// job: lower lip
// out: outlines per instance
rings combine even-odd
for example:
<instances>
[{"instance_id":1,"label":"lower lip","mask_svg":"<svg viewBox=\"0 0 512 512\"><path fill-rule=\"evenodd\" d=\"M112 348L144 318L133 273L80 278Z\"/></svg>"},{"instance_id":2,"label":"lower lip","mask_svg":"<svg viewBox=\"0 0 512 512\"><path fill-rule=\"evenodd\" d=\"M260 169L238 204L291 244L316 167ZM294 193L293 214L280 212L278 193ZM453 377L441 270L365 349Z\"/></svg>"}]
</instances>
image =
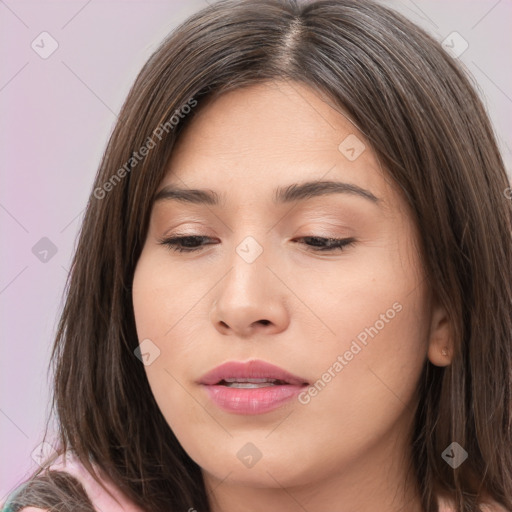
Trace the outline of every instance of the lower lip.
<instances>
[{"instance_id":1,"label":"lower lip","mask_svg":"<svg viewBox=\"0 0 512 512\"><path fill-rule=\"evenodd\" d=\"M304 386L290 385L280 385L248 389L246 388L237 388L220 385L207 385L205 388L213 402L222 409L231 413L247 415L256 414L260 414L274 410L280 407L299 394Z\"/></svg>"}]
</instances>

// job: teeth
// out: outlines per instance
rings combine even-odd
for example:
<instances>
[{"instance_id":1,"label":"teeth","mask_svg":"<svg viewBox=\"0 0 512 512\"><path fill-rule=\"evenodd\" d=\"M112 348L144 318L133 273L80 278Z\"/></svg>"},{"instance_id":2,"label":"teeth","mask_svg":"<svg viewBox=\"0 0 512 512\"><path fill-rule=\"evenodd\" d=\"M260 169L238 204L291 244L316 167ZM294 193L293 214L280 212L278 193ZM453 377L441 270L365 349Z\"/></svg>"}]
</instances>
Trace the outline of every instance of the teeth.
<instances>
[{"instance_id":1,"label":"teeth","mask_svg":"<svg viewBox=\"0 0 512 512\"><path fill-rule=\"evenodd\" d=\"M223 380L219 383L228 387L238 388L245 389L252 389L272 386L286 384L286 383L280 380L271 378L228 378Z\"/></svg>"},{"instance_id":2,"label":"teeth","mask_svg":"<svg viewBox=\"0 0 512 512\"><path fill-rule=\"evenodd\" d=\"M227 382L226 380L226 386L228 387L246 389L252 389L272 386L278 385L276 383L268 381L259 382L255 383L251 382Z\"/></svg>"},{"instance_id":3,"label":"teeth","mask_svg":"<svg viewBox=\"0 0 512 512\"><path fill-rule=\"evenodd\" d=\"M230 383L261 383L276 382L277 380L278 379L257 378L227 378L229 379L224 379L225 382Z\"/></svg>"}]
</instances>

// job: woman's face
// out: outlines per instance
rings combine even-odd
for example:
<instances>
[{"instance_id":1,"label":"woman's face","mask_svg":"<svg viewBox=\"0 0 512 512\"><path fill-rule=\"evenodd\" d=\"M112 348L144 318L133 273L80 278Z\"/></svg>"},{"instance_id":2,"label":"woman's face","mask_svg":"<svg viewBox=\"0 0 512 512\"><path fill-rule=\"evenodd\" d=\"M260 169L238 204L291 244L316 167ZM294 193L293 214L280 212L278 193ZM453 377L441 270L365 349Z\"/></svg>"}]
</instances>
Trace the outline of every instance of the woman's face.
<instances>
[{"instance_id":1,"label":"woman's face","mask_svg":"<svg viewBox=\"0 0 512 512\"><path fill-rule=\"evenodd\" d=\"M417 383L427 356L433 312L415 244L417 235L404 202L380 167L367 141L348 119L327 105L310 89L296 83L272 82L227 93L196 113L180 139L152 210L149 231L134 277L133 300L138 336L151 389L164 417L186 451L203 469L207 479L263 487L304 485L336 475L371 474L389 467L404 454L413 415ZM159 241L181 236L202 238L187 238L178 247L198 250L182 253ZM341 246L324 239L342 239Z\"/></svg>"}]
</instances>

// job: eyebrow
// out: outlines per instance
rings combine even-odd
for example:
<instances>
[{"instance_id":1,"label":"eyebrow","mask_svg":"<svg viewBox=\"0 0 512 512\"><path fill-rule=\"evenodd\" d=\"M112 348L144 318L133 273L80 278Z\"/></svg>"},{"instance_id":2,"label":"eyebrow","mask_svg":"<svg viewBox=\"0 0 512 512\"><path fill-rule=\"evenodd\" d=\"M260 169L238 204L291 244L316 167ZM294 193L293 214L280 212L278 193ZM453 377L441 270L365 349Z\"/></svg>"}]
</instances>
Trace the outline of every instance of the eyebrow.
<instances>
[{"instance_id":1,"label":"eyebrow","mask_svg":"<svg viewBox=\"0 0 512 512\"><path fill-rule=\"evenodd\" d=\"M297 183L275 189L273 197L274 204L283 204L295 201L305 200L324 195L331 194L348 194L358 196L377 204L382 200L377 197L370 191L353 184L334 181L310 181L302 183ZM201 204L213 206L221 204L221 195L210 189L183 189L170 185L161 189L154 198L154 202L165 200L174 200L194 204Z\"/></svg>"}]
</instances>

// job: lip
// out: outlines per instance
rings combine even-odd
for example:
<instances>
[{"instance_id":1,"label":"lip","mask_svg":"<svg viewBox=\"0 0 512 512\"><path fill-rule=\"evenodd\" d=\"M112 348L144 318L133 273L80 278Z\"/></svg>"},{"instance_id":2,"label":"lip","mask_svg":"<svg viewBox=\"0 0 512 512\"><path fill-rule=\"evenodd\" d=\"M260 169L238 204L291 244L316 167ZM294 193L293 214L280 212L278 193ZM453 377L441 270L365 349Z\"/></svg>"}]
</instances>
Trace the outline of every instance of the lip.
<instances>
[{"instance_id":1,"label":"lip","mask_svg":"<svg viewBox=\"0 0 512 512\"><path fill-rule=\"evenodd\" d=\"M297 395L303 388L310 384L303 378L295 375L275 365L259 360L253 360L245 362L234 361L225 363L208 372L199 380L199 384L203 386L212 401L223 410L231 413L247 415L254 414L260 414L274 410L280 407ZM228 379L273 379L282 383L263 387L251 388L242 388L230 387L220 383Z\"/></svg>"}]
</instances>

